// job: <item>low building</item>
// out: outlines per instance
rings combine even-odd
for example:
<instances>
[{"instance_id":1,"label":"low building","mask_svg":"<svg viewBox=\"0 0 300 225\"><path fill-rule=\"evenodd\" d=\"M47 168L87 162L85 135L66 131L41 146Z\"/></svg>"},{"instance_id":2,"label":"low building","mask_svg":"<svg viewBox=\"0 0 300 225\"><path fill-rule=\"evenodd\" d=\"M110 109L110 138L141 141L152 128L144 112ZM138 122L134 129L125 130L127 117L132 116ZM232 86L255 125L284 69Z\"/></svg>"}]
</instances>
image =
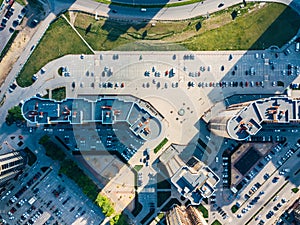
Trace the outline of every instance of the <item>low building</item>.
<instances>
[{"instance_id":1,"label":"low building","mask_svg":"<svg viewBox=\"0 0 300 225\"><path fill-rule=\"evenodd\" d=\"M166 219L167 225L207 225L207 223L200 212L195 208L192 206L184 207L180 207L176 205L166 214Z\"/></svg>"}]
</instances>

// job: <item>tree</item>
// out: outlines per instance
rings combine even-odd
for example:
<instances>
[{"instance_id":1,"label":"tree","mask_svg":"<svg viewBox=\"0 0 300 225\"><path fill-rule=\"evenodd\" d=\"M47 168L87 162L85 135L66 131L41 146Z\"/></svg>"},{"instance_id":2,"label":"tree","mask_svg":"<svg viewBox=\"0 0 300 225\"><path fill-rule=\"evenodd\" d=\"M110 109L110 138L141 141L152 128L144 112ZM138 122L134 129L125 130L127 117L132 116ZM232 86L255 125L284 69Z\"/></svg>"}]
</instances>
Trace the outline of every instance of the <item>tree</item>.
<instances>
[{"instance_id":1,"label":"tree","mask_svg":"<svg viewBox=\"0 0 300 225\"><path fill-rule=\"evenodd\" d=\"M6 117L6 123L9 125L14 124L12 123L17 122L24 121L24 118L21 113L21 107L19 106L16 106L12 107L12 108L8 110L8 115Z\"/></svg>"},{"instance_id":2,"label":"tree","mask_svg":"<svg viewBox=\"0 0 300 225\"><path fill-rule=\"evenodd\" d=\"M107 197L103 196L99 193L95 201L96 201L97 205L102 209L102 211L105 215L107 217L111 216L115 211L110 201Z\"/></svg>"}]
</instances>

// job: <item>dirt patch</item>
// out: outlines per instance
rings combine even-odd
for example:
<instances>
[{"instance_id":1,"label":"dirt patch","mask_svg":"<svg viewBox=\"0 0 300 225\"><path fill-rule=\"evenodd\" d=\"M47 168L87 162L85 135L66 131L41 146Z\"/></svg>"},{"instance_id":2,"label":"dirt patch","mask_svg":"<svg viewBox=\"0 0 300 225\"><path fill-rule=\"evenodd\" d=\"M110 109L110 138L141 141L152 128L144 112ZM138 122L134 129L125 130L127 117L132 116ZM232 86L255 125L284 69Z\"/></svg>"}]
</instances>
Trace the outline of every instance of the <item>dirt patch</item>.
<instances>
[{"instance_id":1,"label":"dirt patch","mask_svg":"<svg viewBox=\"0 0 300 225\"><path fill-rule=\"evenodd\" d=\"M74 26L75 21L78 13L77 12L69 11L70 21L70 23Z\"/></svg>"},{"instance_id":2,"label":"dirt patch","mask_svg":"<svg viewBox=\"0 0 300 225\"><path fill-rule=\"evenodd\" d=\"M45 16L45 10L41 7L35 7L37 6L32 7L29 5L27 5L28 12L26 13L27 17L24 18L22 22L15 30L19 30L19 34L16 37L14 41L6 54L3 58L1 62L0 73L0 87L3 84L7 76L18 59L28 44L28 43L37 30L38 26L33 28L28 26L29 22L30 22L28 18L38 18L40 19Z\"/></svg>"}]
</instances>

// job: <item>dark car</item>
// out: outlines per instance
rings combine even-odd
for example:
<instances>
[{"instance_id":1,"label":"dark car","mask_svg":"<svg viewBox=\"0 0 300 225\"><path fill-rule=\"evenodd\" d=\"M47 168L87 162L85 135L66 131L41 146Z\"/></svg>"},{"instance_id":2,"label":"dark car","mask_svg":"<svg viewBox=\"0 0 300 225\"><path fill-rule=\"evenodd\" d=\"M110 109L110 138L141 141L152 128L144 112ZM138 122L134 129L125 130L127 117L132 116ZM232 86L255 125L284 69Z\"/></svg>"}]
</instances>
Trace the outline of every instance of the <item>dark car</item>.
<instances>
[{"instance_id":1,"label":"dark car","mask_svg":"<svg viewBox=\"0 0 300 225\"><path fill-rule=\"evenodd\" d=\"M218 6L218 8L220 8L224 6L224 2L221 2Z\"/></svg>"}]
</instances>

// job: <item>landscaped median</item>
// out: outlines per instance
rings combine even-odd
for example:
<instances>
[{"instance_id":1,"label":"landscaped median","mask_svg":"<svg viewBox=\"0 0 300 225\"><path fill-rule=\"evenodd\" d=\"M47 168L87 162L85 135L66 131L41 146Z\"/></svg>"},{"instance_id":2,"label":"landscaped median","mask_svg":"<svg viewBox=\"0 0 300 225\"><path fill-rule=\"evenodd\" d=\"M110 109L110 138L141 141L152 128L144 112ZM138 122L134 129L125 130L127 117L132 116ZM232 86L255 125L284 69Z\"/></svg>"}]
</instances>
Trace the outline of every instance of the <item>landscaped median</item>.
<instances>
[{"instance_id":1,"label":"landscaped median","mask_svg":"<svg viewBox=\"0 0 300 225\"><path fill-rule=\"evenodd\" d=\"M199 204L198 208L197 206L198 209L202 214L204 218L208 218L209 214L208 215L208 210L201 204Z\"/></svg>"},{"instance_id":2,"label":"landscaped median","mask_svg":"<svg viewBox=\"0 0 300 225\"><path fill-rule=\"evenodd\" d=\"M165 137L161 142L156 148L155 146L154 153L158 153L158 152L168 141L167 137L166 139Z\"/></svg>"}]
</instances>

